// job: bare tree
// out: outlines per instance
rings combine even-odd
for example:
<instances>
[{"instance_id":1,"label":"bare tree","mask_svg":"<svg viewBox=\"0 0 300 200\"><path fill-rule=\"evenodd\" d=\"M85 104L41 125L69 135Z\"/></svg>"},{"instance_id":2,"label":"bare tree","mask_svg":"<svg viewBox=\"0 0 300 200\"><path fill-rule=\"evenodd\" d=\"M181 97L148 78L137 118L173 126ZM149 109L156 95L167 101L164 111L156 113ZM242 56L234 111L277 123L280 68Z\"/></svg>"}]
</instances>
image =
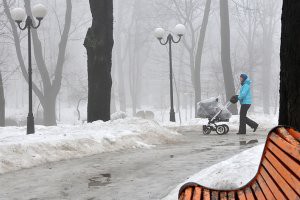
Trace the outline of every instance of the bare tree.
<instances>
[{"instance_id":1,"label":"bare tree","mask_svg":"<svg viewBox=\"0 0 300 200\"><path fill-rule=\"evenodd\" d=\"M300 78L299 80L300 72L300 28L299 24L300 14L300 5L298 0L283 0L282 16L282 20L281 47L280 53L281 61L280 84L280 103L279 124L291 126L295 128L299 131L300 129L300 89Z\"/></svg>"},{"instance_id":2,"label":"bare tree","mask_svg":"<svg viewBox=\"0 0 300 200\"><path fill-rule=\"evenodd\" d=\"M4 81L2 75L2 66L3 68L5 58L3 57L5 56L3 52L4 51L3 47L1 47L0 58L0 127L4 127L5 125L5 104L4 87ZM0 38L2 39L6 32L4 29L6 23L4 19L3 18L4 14L2 10L0 10ZM0 4L1 8L3 5L1 2Z\"/></svg>"},{"instance_id":3,"label":"bare tree","mask_svg":"<svg viewBox=\"0 0 300 200\"><path fill-rule=\"evenodd\" d=\"M5 125L5 104L4 89L3 85L2 74L0 70L0 127L4 127Z\"/></svg>"},{"instance_id":4,"label":"bare tree","mask_svg":"<svg viewBox=\"0 0 300 200\"><path fill-rule=\"evenodd\" d=\"M245 48L246 54L246 59L239 64L240 70L234 74L238 75L237 73L241 71L246 72L250 77L252 81L255 81L254 72L258 63L260 59L260 55L257 50L257 44L259 28L258 6L257 1L249 0L242 0L238 2L232 1L235 5L235 9L236 21L238 26L237 30L241 39L241 41ZM256 96L256 91L253 86L251 89L254 99ZM241 46L236 47L238 55L241 55ZM255 107L253 104L249 110L253 111ZM236 68L233 69L237 70Z\"/></svg>"},{"instance_id":5,"label":"bare tree","mask_svg":"<svg viewBox=\"0 0 300 200\"><path fill-rule=\"evenodd\" d=\"M92 22L92 26L88 29L84 43L87 50L88 62L88 122L92 122L97 120L101 120L106 121L110 120L110 112L111 90L112 85L111 72L112 60L113 36L113 2L110 0L89 0L91 13L93 18Z\"/></svg>"},{"instance_id":6,"label":"bare tree","mask_svg":"<svg viewBox=\"0 0 300 200\"><path fill-rule=\"evenodd\" d=\"M111 94L110 107L110 112L111 114L116 112L117 111L116 102L116 91L117 87L116 89L116 83L115 85L113 81L112 82ZM116 70L112 65L112 73L111 71L112 76L112 80L116 80L115 78L116 76Z\"/></svg>"},{"instance_id":7,"label":"bare tree","mask_svg":"<svg viewBox=\"0 0 300 200\"><path fill-rule=\"evenodd\" d=\"M85 102L87 99L88 90L87 87L87 78L81 74L74 72L68 72L70 73L65 73L65 77L62 86L62 88L68 88L69 95L68 98L69 98L68 102L72 102L76 104L77 119L79 120L86 120L83 118L84 119L80 118L82 117L80 110L80 106L81 102ZM75 83L71 80L79 80L77 81L79 82Z\"/></svg>"},{"instance_id":8,"label":"bare tree","mask_svg":"<svg viewBox=\"0 0 300 200\"><path fill-rule=\"evenodd\" d=\"M194 77L195 83L194 85L195 89L195 106L201 99L201 87L200 74L202 57L204 44L204 41L207 27L209 15L211 3L211 0L206 0L206 2L203 19L202 20L202 25L201 25L197 48L195 60L195 65L194 70L195 68L195 79Z\"/></svg>"},{"instance_id":9,"label":"bare tree","mask_svg":"<svg viewBox=\"0 0 300 200\"><path fill-rule=\"evenodd\" d=\"M132 112L134 116L137 110L141 103L140 99L141 97L141 93L143 82L143 78L142 74L143 74L144 65L149 57L150 48L147 46L148 38L144 38L145 32L150 32L145 25L147 25L145 21L140 17L144 15L143 14L141 8L144 3L140 0L134 0L133 8L132 13L131 20L128 29L129 29L128 42L129 42L127 47L128 51L128 77L130 94L132 105Z\"/></svg>"},{"instance_id":10,"label":"bare tree","mask_svg":"<svg viewBox=\"0 0 300 200\"><path fill-rule=\"evenodd\" d=\"M226 98L228 101L235 92L234 82L231 64L230 45L230 30L229 17L228 0L220 0L220 11L221 31L221 57L223 73L224 80L225 86ZM238 113L236 105L232 105L229 109L233 114L237 114Z\"/></svg>"},{"instance_id":11,"label":"bare tree","mask_svg":"<svg viewBox=\"0 0 300 200\"><path fill-rule=\"evenodd\" d=\"M206 1L204 13L201 24L199 24L199 20L202 14L202 2L195 0L171 0L172 6L161 4L161 5L173 15L175 15L178 20L186 25L188 32L188 34L184 37L183 42L184 46L188 53L189 59L188 67L190 67L191 81L192 85L194 89L195 97L194 103L195 107L195 115L196 113L196 105L201 99L201 90L200 73L202 57L205 36L210 10L211 0ZM200 32L197 41L197 33L200 28Z\"/></svg>"},{"instance_id":12,"label":"bare tree","mask_svg":"<svg viewBox=\"0 0 300 200\"><path fill-rule=\"evenodd\" d=\"M32 30L32 35L34 50L34 55L36 62L39 74L42 80L42 86L40 87L35 83L33 83L33 90L36 95L39 99L43 108L44 114L44 125L50 126L52 125L56 125L56 99L61 87L62 76L65 57L66 48L68 40L71 23L72 5L71 0L66 0L66 4L65 21L59 44L59 48L57 60L54 73L49 72L47 65L44 58L42 45L36 30ZM26 81L28 81L28 76L22 53L21 54L20 36L18 32L16 24L12 18L7 0L3 0L4 8L5 13L8 19L11 26L17 55L22 73ZM30 1L24 0L25 8L28 14L32 16L31 11Z\"/></svg>"},{"instance_id":13,"label":"bare tree","mask_svg":"<svg viewBox=\"0 0 300 200\"><path fill-rule=\"evenodd\" d=\"M272 60L274 32L275 32L276 25L279 20L277 17L279 3L278 0L268 0L270 1L259 0L259 6L260 10L259 15L260 23L262 31L262 43L261 41L262 47L262 63L263 67L261 79L263 84L262 85L262 90L263 110L265 114L270 114L271 89L272 67Z\"/></svg>"},{"instance_id":14,"label":"bare tree","mask_svg":"<svg viewBox=\"0 0 300 200\"><path fill-rule=\"evenodd\" d=\"M128 40L124 40L125 33L122 28L124 28L123 25L123 16L124 18L123 11L123 1L119 0L117 5L118 15L116 16L117 20L116 37L116 42L115 46L117 47L115 51L116 51L117 66L116 67L118 78L118 93L120 106L120 110L124 112L126 112L126 98L125 92L124 71L124 67L123 63L124 63L128 52L125 47L128 46Z\"/></svg>"},{"instance_id":15,"label":"bare tree","mask_svg":"<svg viewBox=\"0 0 300 200\"><path fill-rule=\"evenodd\" d=\"M255 45L257 38L259 21L257 3L254 2L256 1L246 0L242 0L238 3L234 2L235 3L236 13L236 19L238 26L238 32L246 48L247 54L247 62L248 63L243 66L242 65L242 70L248 73L253 80L253 75L254 69L257 64L257 59L255 59L256 55L255 54Z\"/></svg>"}]
</instances>

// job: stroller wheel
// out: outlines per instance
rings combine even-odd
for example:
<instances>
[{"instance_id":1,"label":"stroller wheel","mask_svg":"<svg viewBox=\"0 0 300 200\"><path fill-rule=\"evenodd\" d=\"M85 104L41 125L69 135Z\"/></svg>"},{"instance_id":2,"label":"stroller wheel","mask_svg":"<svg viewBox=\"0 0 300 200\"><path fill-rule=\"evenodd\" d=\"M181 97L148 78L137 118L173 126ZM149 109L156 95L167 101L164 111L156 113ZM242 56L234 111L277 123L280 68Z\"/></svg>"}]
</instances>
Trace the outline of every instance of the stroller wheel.
<instances>
[{"instance_id":1,"label":"stroller wheel","mask_svg":"<svg viewBox=\"0 0 300 200\"><path fill-rule=\"evenodd\" d=\"M217 134L222 135L226 134L226 128L222 125L220 125L216 127L216 130Z\"/></svg>"},{"instance_id":2,"label":"stroller wheel","mask_svg":"<svg viewBox=\"0 0 300 200\"><path fill-rule=\"evenodd\" d=\"M227 134L229 131L229 126L225 124L221 125L225 128L225 133L223 134Z\"/></svg>"},{"instance_id":3,"label":"stroller wheel","mask_svg":"<svg viewBox=\"0 0 300 200\"><path fill-rule=\"evenodd\" d=\"M209 126L204 125L203 128L203 134L206 135L210 134L211 132L211 127Z\"/></svg>"}]
</instances>

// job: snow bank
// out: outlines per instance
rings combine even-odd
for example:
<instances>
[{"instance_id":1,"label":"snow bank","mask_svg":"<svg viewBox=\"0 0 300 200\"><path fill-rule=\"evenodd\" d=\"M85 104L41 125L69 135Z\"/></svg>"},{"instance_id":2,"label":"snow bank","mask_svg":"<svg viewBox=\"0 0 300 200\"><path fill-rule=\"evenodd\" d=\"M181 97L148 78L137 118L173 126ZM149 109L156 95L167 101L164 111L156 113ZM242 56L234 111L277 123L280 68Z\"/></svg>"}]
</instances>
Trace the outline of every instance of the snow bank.
<instances>
[{"instance_id":1,"label":"snow bank","mask_svg":"<svg viewBox=\"0 0 300 200\"><path fill-rule=\"evenodd\" d=\"M255 175L258 169L262 154L264 146L264 144L252 148L245 151L227 160L221 162L203 170L189 178L183 183L179 185L162 200L178 200L178 191L182 185L188 182L195 182L207 187L218 189L234 189L242 186L249 182Z\"/></svg>"},{"instance_id":2,"label":"snow bank","mask_svg":"<svg viewBox=\"0 0 300 200\"><path fill-rule=\"evenodd\" d=\"M125 112L119 111L114 113L111 115L111 120L113 121L119 119L123 119L127 118L127 114Z\"/></svg>"},{"instance_id":3,"label":"snow bank","mask_svg":"<svg viewBox=\"0 0 300 200\"><path fill-rule=\"evenodd\" d=\"M67 159L82 157L109 151L114 151L129 148L150 148L156 144L172 142L177 138L178 134L162 127L154 121L134 118L127 118L125 119L118 119L107 122L100 121L89 124L78 125L74 126L70 125L60 125L56 127L52 127L36 126L36 134L32 135L26 135L26 127L12 127L0 128L0 174L11 171L31 167L45 163Z\"/></svg>"}]
</instances>

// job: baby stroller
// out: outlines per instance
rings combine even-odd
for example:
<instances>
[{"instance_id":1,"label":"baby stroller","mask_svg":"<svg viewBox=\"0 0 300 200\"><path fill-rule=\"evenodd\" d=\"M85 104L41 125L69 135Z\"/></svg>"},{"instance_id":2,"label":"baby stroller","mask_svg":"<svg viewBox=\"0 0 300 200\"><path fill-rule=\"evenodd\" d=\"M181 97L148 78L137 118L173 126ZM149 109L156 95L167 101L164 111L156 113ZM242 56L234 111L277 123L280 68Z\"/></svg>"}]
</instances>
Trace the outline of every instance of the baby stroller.
<instances>
[{"instance_id":1,"label":"baby stroller","mask_svg":"<svg viewBox=\"0 0 300 200\"><path fill-rule=\"evenodd\" d=\"M208 119L208 123L207 125L203 125L203 134L207 135L211 133L211 131L215 131L217 134L222 135L227 134L229 131L229 126L225 124L216 124L219 122L228 122L232 115L228 109L228 107L232 104L231 102L227 102L225 106L223 106L219 103L219 99L218 97L216 98L211 98L197 103L197 117L202 118L206 118Z\"/></svg>"}]
</instances>

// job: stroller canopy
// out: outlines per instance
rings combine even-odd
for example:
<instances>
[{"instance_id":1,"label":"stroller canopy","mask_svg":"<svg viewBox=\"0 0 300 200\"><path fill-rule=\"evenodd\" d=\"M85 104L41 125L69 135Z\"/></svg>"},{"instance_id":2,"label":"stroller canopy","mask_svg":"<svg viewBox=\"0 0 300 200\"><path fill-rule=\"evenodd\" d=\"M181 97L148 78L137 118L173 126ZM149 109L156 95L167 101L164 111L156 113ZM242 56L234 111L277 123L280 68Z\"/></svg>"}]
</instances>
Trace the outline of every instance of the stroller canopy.
<instances>
[{"instance_id":1,"label":"stroller canopy","mask_svg":"<svg viewBox=\"0 0 300 200\"><path fill-rule=\"evenodd\" d=\"M214 97L198 102L197 105L197 117L200 118L207 118L209 119L215 116L218 112L222 110L218 117L221 120L228 120L230 119L232 115L230 111L221 104L219 100L219 97Z\"/></svg>"}]
</instances>

